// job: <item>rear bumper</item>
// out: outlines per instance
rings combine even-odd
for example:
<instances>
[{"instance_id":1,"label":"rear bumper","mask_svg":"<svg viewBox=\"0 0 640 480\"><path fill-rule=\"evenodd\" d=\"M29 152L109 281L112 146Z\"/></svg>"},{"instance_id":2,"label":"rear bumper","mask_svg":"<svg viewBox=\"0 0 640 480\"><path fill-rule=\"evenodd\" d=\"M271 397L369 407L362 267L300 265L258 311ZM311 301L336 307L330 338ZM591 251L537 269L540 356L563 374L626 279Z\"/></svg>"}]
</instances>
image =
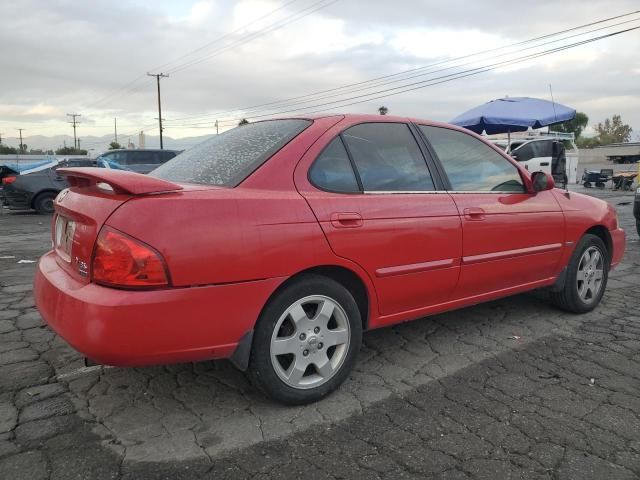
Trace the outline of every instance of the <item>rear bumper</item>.
<instances>
[{"instance_id":1,"label":"rear bumper","mask_svg":"<svg viewBox=\"0 0 640 480\"><path fill-rule=\"evenodd\" d=\"M0 197L2 197L2 203L11 209L21 210L24 209L30 209L31 196L25 193L17 191L13 191L6 188L0 193Z\"/></svg>"},{"instance_id":2,"label":"rear bumper","mask_svg":"<svg viewBox=\"0 0 640 480\"><path fill-rule=\"evenodd\" d=\"M40 259L34 282L34 293L36 305L47 324L73 347L87 357L102 364L121 366L132 366L184 362L230 357L245 333L251 330L263 306L271 294L284 279L273 279L223 285L148 291L128 291L102 287L95 284L84 284L74 279L57 265L54 252L49 252Z\"/></svg>"},{"instance_id":3,"label":"rear bumper","mask_svg":"<svg viewBox=\"0 0 640 480\"><path fill-rule=\"evenodd\" d=\"M622 259L624 255L626 242L626 236L624 230L618 227L617 229L609 231L612 240L613 252L611 263L611 268L614 268Z\"/></svg>"}]
</instances>

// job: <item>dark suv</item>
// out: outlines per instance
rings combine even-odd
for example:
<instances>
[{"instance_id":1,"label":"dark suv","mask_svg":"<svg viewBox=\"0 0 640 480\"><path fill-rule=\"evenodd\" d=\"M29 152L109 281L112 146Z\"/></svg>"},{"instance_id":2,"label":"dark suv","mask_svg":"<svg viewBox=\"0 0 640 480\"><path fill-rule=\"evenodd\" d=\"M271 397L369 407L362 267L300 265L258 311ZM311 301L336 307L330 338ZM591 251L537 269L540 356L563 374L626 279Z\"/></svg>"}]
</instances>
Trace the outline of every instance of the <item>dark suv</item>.
<instances>
[{"instance_id":1,"label":"dark suv","mask_svg":"<svg viewBox=\"0 0 640 480\"><path fill-rule=\"evenodd\" d=\"M97 167L127 170L145 174L153 170L162 164L176 156L180 151L171 150L137 149L119 149L107 151L96 158Z\"/></svg>"},{"instance_id":2,"label":"dark suv","mask_svg":"<svg viewBox=\"0 0 640 480\"><path fill-rule=\"evenodd\" d=\"M636 226L639 237L640 235L640 184L639 184L636 190L634 203L634 207L633 211L635 218L636 222Z\"/></svg>"},{"instance_id":3,"label":"dark suv","mask_svg":"<svg viewBox=\"0 0 640 480\"><path fill-rule=\"evenodd\" d=\"M23 174L10 174L2 177L2 203L10 209L16 210L25 209L35 209L38 213L45 214L53 213L53 201L59 192L68 186L66 178L57 174L57 169L63 167L96 167L96 161L88 159L76 159L62 160L56 165Z\"/></svg>"}]
</instances>

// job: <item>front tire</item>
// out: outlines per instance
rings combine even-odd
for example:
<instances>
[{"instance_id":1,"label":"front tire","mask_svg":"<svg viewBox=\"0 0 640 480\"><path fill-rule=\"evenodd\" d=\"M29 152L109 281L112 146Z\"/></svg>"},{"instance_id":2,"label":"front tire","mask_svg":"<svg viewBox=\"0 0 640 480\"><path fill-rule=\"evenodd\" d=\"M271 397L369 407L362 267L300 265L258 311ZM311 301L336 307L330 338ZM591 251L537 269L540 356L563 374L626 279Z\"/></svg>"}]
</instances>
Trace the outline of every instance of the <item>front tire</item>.
<instances>
[{"instance_id":1,"label":"front tire","mask_svg":"<svg viewBox=\"0 0 640 480\"><path fill-rule=\"evenodd\" d=\"M553 303L563 310L574 313L585 313L594 309L600 302L606 288L610 263L610 257L604 242L597 236L586 233L578 243L567 267L564 285L560 291L551 292L550 296Z\"/></svg>"},{"instance_id":2,"label":"front tire","mask_svg":"<svg viewBox=\"0 0 640 480\"><path fill-rule=\"evenodd\" d=\"M329 278L318 275L306 275L287 286L268 303L257 322L254 334L252 351L249 368L249 375L255 385L275 400L289 404L305 404L319 400L337 388L347 377L354 366L361 343L362 333L362 322L357 304L350 292L339 283Z\"/></svg>"}]
</instances>

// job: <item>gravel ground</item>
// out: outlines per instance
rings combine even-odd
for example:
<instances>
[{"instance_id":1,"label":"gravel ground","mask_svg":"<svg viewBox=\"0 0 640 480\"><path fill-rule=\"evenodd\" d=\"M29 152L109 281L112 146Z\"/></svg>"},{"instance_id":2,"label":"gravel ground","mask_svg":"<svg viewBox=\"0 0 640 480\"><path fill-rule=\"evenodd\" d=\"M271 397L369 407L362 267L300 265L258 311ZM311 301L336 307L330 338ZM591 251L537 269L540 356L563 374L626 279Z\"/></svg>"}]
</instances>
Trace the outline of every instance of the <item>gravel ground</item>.
<instances>
[{"instance_id":1,"label":"gravel ground","mask_svg":"<svg viewBox=\"0 0 640 480\"><path fill-rule=\"evenodd\" d=\"M588 191L615 204L628 234L627 255L612 275L602 305L592 313L579 316L562 313L549 306L539 294L522 295L365 334L364 345L355 372L337 392L319 403L303 407L281 407L253 390L243 375L224 361L131 369L83 367L82 358L44 326L34 307L30 288L35 264L17 262L35 260L50 246L50 219L32 214L0 211L0 479L149 478L413 478L484 479L523 478L628 479L640 476L640 243L633 224L631 194L592 189Z\"/></svg>"}]
</instances>

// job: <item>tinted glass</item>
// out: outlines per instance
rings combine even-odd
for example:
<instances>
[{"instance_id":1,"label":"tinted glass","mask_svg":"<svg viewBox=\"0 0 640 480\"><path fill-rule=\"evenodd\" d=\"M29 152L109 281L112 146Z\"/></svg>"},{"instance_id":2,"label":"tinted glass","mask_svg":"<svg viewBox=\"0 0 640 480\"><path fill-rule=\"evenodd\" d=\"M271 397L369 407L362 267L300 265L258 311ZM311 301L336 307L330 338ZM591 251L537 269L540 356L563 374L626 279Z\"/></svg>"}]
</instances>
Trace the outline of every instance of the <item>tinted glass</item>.
<instances>
[{"instance_id":1,"label":"tinted glass","mask_svg":"<svg viewBox=\"0 0 640 480\"><path fill-rule=\"evenodd\" d=\"M175 157L176 155L176 153L171 151L162 151L161 154L162 162L165 162Z\"/></svg>"},{"instance_id":2,"label":"tinted glass","mask_svg":"<svg viewBox=\"0 0 640 480\"><path fill-rule=\"evenodd\" d=\"M150 151L149 152L141 151L134 151L130 152L127 161L127 165L140 165L157 164L161 163L159 159L159 153Z\"/></svg>"},{"instance_id":3,"label":"tinted glass","mask_svg":"<svg viewBox=\"0 0 640 480\"><path fill-rule=\"evenodd\" d=\"M526 144L512 151L513 155L517 157L517 161L522 162L530 160L536 156L533 148L532 144Z\"/></svg>"},{"instance_id":4,"label":"tinted glass","mask_svg":"<svg viewBox=\"0 0 640 480\"><path fill-rule=\"evenodd\" d=\"M429 191L435 188L423 156L408 126L404 124L392 123L369 123L354 126L344 132L343 137L353 158L365 191Z\"/></svg>"},{"instance_id":5,"label":"tinted glass","mask_svg":"<svg viewBox=\"0 0 640 480\"><path fill-rule=\"evenodd\" d=\"M340 137L337 137L328 145L315 161L309 172L309 178L312 184L321 189L336 192L343 192L350 193L359 191L358 184L346 151Z\"/></svg>"},{"instance_id":6,"label":"tinted glass","mask_svg":"<svg viewBox=\"0 0 640 480\"><path fill-rule=\"evenodd\" d=\"M517 155L519 161L526 161L535 158L552 156L553 141L549 140L542 140L540 141L534 141L524 144L519 148L514 150L512 154Z\"/></svg>"},{"instance_id":7,"label":"tinted glass","mask_svg":"<svg viewBox=\"0 0 640 480\"><path fill-rule=\"evenodd\" d=\"M520 175L516 168L498 153L483 142L467 134L445 128L426 126L420 126L420 128L430 142L442 164L454 191L500 191L523 192L524 188Z\"/></svg>"},{"instance_id":8,"label":"tinted glass","mask_svg":"<svg viewBox=\"0 0 640 480\"><path fill-rule=\"evenodd\" d=\"M235 186L312 123L307 120L289 119L260 122L244 125L215 136L183 152L151 172L150 175L171 181L226 186Z\"/></svg>"}]
</instances>

